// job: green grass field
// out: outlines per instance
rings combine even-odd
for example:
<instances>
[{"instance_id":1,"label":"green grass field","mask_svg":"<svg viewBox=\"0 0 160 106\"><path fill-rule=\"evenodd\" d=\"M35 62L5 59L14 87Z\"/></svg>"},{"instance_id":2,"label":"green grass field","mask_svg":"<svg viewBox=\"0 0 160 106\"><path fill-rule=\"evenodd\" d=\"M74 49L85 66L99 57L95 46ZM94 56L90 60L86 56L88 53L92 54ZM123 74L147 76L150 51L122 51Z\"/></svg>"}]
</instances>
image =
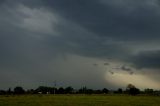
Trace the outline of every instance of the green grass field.
<instances>
[{"instance_id":1,"label":"green grass field","mask_svg":"<svg viewBox=\"0 0 160 106\"><path fill-rule=\"evenodd\" d=\"M156 96L137 96L119 95L23 95L17 96L11 95L13 96L0 96L0 106L160 106L160 97Z\"/></svg>"}]
</instances>

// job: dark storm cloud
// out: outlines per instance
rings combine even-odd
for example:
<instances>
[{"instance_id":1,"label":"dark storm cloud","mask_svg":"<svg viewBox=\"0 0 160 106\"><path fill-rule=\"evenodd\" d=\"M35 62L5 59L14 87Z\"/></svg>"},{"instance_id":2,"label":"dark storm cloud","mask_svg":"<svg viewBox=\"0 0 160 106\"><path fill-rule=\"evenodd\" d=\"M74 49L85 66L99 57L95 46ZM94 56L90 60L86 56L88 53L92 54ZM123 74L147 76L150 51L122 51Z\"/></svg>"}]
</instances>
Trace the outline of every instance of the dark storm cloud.
<instances>
[{"instance_id":1,"label":"dark storm cloud","mask_svg":"<svg viewBox=\"0 0 160 106\"><path fill-rule=\"evenodd\" d=\"M160 16L158 12L160 8L159 7L159 1L155 0L146 0L138 1L132 0L128 1L124 0L118 1L119 0L107 1L104 0L105 3L94 0L92 2L88 0L89 1L83 0L80 1L76 0L70 0L52 1L46 0L42 2L44 2L46 7L47 7L56 12L68 20L72 21L82 26L88 30L95 33L91 36L82 37L78 37L78 41L75 34L76 37L71 36L67 36L68 42L71 42L77 44L75 48L78 54L89 56L105 57L120 58L130 57L130 53L128 49L123 45L127 45L127 44L126 40L133 41L133 44L137 43L135 42L140 42L140 44L144 44L147 43L152 40L157 42L159 41L159 37L160 31L159 33L160 22L159 20ZM111 42L111 44L107 43L106 45L102 43L105 42ZM108 38L111 38L112 40L108 40ZM123 42L122 44L120 43L120 44L117 42ZM80 36L82 35L77 35ZM97 37L94 36L99 36Z\"/></svg>"},{"instance_id":2,"label":"dark storm cloud","mask_svg":"<svg viewBox=\"0 0 160 106\"><path fill-rule=\"evenodd\" d=\"M120 67L120 69L127 72L131 75L135 74L134 73L134 72L131 68L126 66L127 65L122 65L124 66Z\"/></svg>"},{"instance_id":3,"label":"dark storm cloud","mask_svg":"<svg viewBox=\"0 0 160 106\"><path fill-rule=\"evenodd\" d=\"M160 51L159 50L157 51L147 51L141 52L135 56L134 55L133 64L134 64L136 68L144 68L159 69L160 67Z\"/></svg>"},{"instance_id":4,"label":"dark storm cloud","mask_svg":"<svg viewBox=\"0 0 160 106\"><path fill-rule=\"evenodd\" d=\"M112 76L114 73L115 72L109 71L109 72Z\"/></svg>"},{"instance_id":5,"label":"dark storm cloud","mask_svg":"<svg viewBox=\"0 0 160 106\"><path fill-rule=\"evenodd\" d=\"M127 68L124 64L121 68L122 70L130 72L128 71L132 71L132 69L128 67Z\"/></svg>"},{"instance_id":6,"label":"dark storm cloud","mask_svg":"<svg viewBox=\"0 0 160 106\"><path fill-rule=\"evenodd\" d=\"M111 65L108 63L104 63L105 66Z\"/></svg>"},{"instance_id":7,"label":"dark storm cloud","mask_svg":"<svg viewBox=\"0 0 160 106\"><path fill-rule=\"evenodd\" d=\"M100 1L93 0L92 2L88 0L80 0L82 1L76 0L72 0L50 1L45 0L46 4L55 11L56 11L64 17L75 22L97 34L98 36L103 37L110 37L121 40L146 40L151 39L154 37L152 36L160 38L159 37L159 31L160 23L159 18L160 16L158 12L159 10L159 6L156 0L150 0L150 2L147 0L138 1L138 2L134 0L127 1L125 0L121 0L121 3L118 2L118 0L108 1L104 1L103 6L102 3L99 3ZM120 4L115 5L116 3L117 2ZM145 39L143 39L144 37L145 35Z\"/></svg>"},{"instance_id":8,"label":"dark storm cloud","mask_svg":"<svg viewBox=\"0 0 160 106\"><path fill-rule=\"evenodd\" d=\"M135 73L133 72L129 72L130 75L133 75Z\"/></svg>"},{"instance_id":9,"label":"dark storm cloud","mask_svg":"<svg viewBox=\"0 0 160 106\"><path fill-rule=\"evenodd\" d=\"M94 65L93 63L93 66L97 66L99 65L95 63Z\"/></svg>"},{"instance_id":10,"label":"dark storm cloud","mask_svg":"<svg viewBox=\"0 0 160 106\"><path fill-rule=\"evenodd\" d=\"M15 1L7 0L1 0L0 4L0 64L1 78L4 80L7 75L13 78L7 79L8 83L17 76L17 81L25 76L31 76L30 79L37 80L51 78L53 77L58 78L62 77L63 73L66 73L65 69L59 72L61 65L65 60L57 66L55 61L51 69L52 61L60 57L68 58L66 55L77 55L88 58L109 59L117 60L123 62L128 62L133 64L137 67L152 68L159 68L159 51L155 52L141 52L135 56L132 53L136 47L139 47L139 44L143 45L148 44L150 39L158 44L160 31L159 32L160 24L159 5L156 0L145 0L139 1L131 0L127 2L124 0L106 0L108 1L102 0L54 0L13 0ZM95 76L98 73L84 72L80 77L91 74ZM123 70L129 71L129 69L123 66ZM100 75L105 73L100 73L96 80L100 79ZM108 63L104 63L104 65L109 65ZM86 80L90 80L86 76ZM111 74L114 74L111 69ZM81 72L80 68L78 72ZM72 71L67 73L73 73ZM74 70L73 66L71 66Z\"/></svg>"}]
</instances>

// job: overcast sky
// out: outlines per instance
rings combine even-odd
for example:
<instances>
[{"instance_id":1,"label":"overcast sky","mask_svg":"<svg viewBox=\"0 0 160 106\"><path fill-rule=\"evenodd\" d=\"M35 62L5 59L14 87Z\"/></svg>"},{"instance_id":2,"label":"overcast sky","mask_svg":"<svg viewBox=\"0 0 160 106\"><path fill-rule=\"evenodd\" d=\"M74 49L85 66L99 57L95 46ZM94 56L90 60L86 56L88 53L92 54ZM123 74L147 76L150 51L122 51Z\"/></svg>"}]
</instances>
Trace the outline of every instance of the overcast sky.
<instances>
[{"instance_id":1,"label":"overcast sky","mask_svg":"<svg viewBox=\"0 0 160 106\"><path fill-rule=\"evenodd\" d=\"M57 80L57 86L70 86L77 88L84 86L95 89L105 87L111 89L116 89L120 87L125 88L127 84L132 83L137 87L142 89L145 88L149 88L160 89L160 4L159 0L0 0L0 84L0 89L6 89L10 87L21 86L28 88L35 88L41 85L48 86L54 86L54 81Z\"/></svg>"}]
</instances>

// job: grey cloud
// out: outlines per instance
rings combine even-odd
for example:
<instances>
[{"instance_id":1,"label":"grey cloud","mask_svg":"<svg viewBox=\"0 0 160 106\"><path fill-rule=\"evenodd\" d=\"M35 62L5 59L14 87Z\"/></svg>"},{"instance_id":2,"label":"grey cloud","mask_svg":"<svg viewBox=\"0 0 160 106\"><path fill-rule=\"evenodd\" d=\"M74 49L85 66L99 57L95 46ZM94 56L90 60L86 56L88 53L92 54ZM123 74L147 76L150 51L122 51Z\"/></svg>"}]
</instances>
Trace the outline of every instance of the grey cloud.
<instances>
[{"instance_id":1,"label":"grey cloud","mask_svg":"<svg viewBox=\"0 0 160 106\"><path fill-rule=\"evenodd\" d=\"M85 69L75 68L70 64L66 69L60 68L63 67L62 63L66 64L65 60L59 63L57 62L61 60L57 59L62 57L64 55L71 54L69 55L76 54L88 56L85 54L90 51L87 51L87 49L90 48L91 44L94 43L92 40L90 45L88 44L89 38L86 31L82 32L86 37L81 37L78 33L79 28L75 29L74 35L72 35L72 28L68 28L68 26L63 24L66 30L64 33L60 33L60 36L54 36L45 34L39 35L41 33L36 33L20 26L23 20L26 16L24 16L17 12L17 8L15 4L12 9L12 11L8 5L0 11L2 16L0 19L1 24L0 27L1 32L0 41L0 48L2 52L0 52L1 79L1 83L3 83L2 87L8 87L13 86L22 85L26 83L31 83L24 86L25 87L33 87L38 86L42 83L47 84L56 79L60 80L60 81L64 82L62 86L66 85L81 86L80 83L84 84L89 86L96 87L93 82L96 78L100 86L105 85L101 77L102 73L98 71L88 71L91 69L83 68ZM85 78L84 75L88 75L88 74L92 76L93 74L93 78L87 76ZM80 74L74 74L76 69ZM78 64L79 68L82 64ZM84 44L80 41L85 41ZM86 49L83 49L86 44ZM83 76L83 81L80 78ZM79 61L78 59L73 61ZM79 78L77 81L75 78ZM100 84L102 80L103 84ZM86 79L86 83L82 82L85 81ZM8 19L5 18L8 17ZM77 26L72 26L75 27ZM71 59L66 59L69 60Z\"/></svg>"},{"instance_id":2,"label":"grey cloud","mask_svg":"<svg viewBox=\"0 0 160 106\"><path fill-rule=\"evenodd\" d=\"M148 4L144 1L138 2L131 0L131 3L127 4L123 7L115 3L117 0L108 1L104 4L99 1L93 0L92 1L86 0L23 0L17 0L13 1L5 0L0 2L0 52L0 63L2 80L5 80L4 76L10 75L10 80L19 75L16 80L23 79L23 76L25 76L24 80L27 82L27 76L31 76L30 80L32 79L34 83L41 80L50 81L61 78L69 81L69 78L73 79L82 77L86 75L85 79L88 83L92 82L92 87L95 79L99 82L103 79L99 78L105 74L102 72L92 71L88 67L80 69L85 65L78 64L78 69L71 65L65 69L61 69L62 63L65 66L68 60L67 55L76 55L88 58L93 58L114 60L131 63L140 68L146 67L147 68L159 68L159 51L147 52L143 52L133 57L133 45L139 48L139 44L145 45L151 40L159 42L159 26L160 22L159 19L160 15L158 14L159 8ZM34 18L33 13L41 18L47 15L47 12L57 18L56 22L50 21L50 18L44 18L44 20L39 20L41 25L32 20ZM34 22L26 23L30 25L24 27L24 20L29 18ZM131 70L125 66L120 68L133 74ZM19 5L26 7L25 11L19 11ZM129 4L132 4L133 10L128 12ZM88 75L92 74L94 78L87 78L86 72ZM75 69L80 76L77 75L73 75ZM46 28L46 21L51 24ZM109 65L109 63L104 63L104 65ZM115 74L111 70L110 74ZM71 82L76 85L76 81ZM79 79L76 79L80 82L83 82ZM100 85L106 85L104 82ZM49 31L51 33L43 33ZM75 59L74 59L74 61L80 61ZM22 13L27 11L28 13ZM32 10L33 14L30 14ZM45 27L39 27L44 25ZM36 28L36 30L30 30ZM8 86L10 81L8 81Z\"/></svg>"},{"instance_id":3,"label":"grey cloud","mask_svg":"<svg viewBox=\"0 0 160 106\"><path fill-rule=\"evenodd\" d=\"M159 70L160 66L160 51L158 50L156 51L144 51L139 53L135 56L134 56L132 61L134 65L136 68L141 68L139 69L144 68L150 68L157 69L158 68Z\"/></svg>"},{"instance_id":4,"label":"grey cloud","mask_svg":"<svg viewBox=\"0 0 160 106\"><path fill-rule=\"evenodd\" d=\"M113 71L109 71L109 73L113 75L115 73Z\"/></svg>"},{"instance_id":5,"label":"grey cloud","mask_svg":"<svg viewBox=\"0 0 160 106\"><path fill-rule=\"evenodd\" d=\"M133 72L128 73L131 75L132 75L135 73Z\"/></svg>"},{"instance_id":6,"label":"grey cloud","mask_svg":"<svg viewBox=\"0 0 160 106\"><path fill-rule=\"evenodd\" d=\"M111 69L115 70L120 71L120 70L128 72L131 76L132 75L134 74L134 70L131 70L133 69L125 65L122 65L124 66L113 68Z\"/></svg>"},{"instance_id":7,"label":"grey cloud","mask_svg":"<svg viewBox=\"0 0 160 106\"><path fill-rule=\"evenodd\" d=\"M113 69L120 70L122 68L116 67L115 68L111 68Z\"/></svg>"},{"instance_id":8,"label":"grey cloud","mask_svg":"<svg viewBox=\"0 0 160 106\"><path fill-rule=\"evenodd\" d=\"M104 65L111 65L108 63L104 63Z\"/></svg>"},{"instance_id":9,"label":"grey cloud","mask_svg":"<svg viewBox=\"0 0 160 106\"><path fill-rule=\"evenodd\" d=\"M134 71L132 70L133 69L124 65L120 68L120 69L127 72L131 75L135 74L134 73Z\"/></svg>"},{"instance_id":10,"label":"grey cloud","mask_svg":"<svg viewBox=\"0 0 160 106\"><path fill-rule=\"evenodd\" d=\"M84 0L80 1L76 0L62 1L49 1L45 0L46 4L55 10L59 13L64 17L77 23L89 30L94 32L97 36L104 37L109 37L120 40L129 40L133 41L142 40L145 35L145 40L150 40L154 37L152 36L158 37L159 33L160 33L158 28L160 23L159 18L160 16L158 12L159 11L159 7L155 7L154 5L150 5L147 0L139 1L131 0L131 2L127 5L131 4L132 5L132 9L128 13L128 7L121 7L121 5L119 5L115 7L114 4L119 1L115 0L111 1L107 1L105 5L93 0L92 2ZM114 2L113 1L115 2L111 5L110 6L110 2Z\"/></svg>"},{"instance_id":11,"label":"grey cloud","mask_svg":"<svg viewBox=\"0 0 160 106\"><path fill-rule=\"evenodd\" d=\"M127 68L124 64L121 68L122 70L127 71L132 71L132 69L128 67Z\"/></svg>"},{"instance_id":12,"label":"grey cloud","mask_svg":"<svg viewBox=\"0 0 160 106\"><path fill-rule=\"evenodd\" d=\"M99 65L95 63L94 65L93 63L93 66L97 66Z\"/></svg>"}]
</instances>

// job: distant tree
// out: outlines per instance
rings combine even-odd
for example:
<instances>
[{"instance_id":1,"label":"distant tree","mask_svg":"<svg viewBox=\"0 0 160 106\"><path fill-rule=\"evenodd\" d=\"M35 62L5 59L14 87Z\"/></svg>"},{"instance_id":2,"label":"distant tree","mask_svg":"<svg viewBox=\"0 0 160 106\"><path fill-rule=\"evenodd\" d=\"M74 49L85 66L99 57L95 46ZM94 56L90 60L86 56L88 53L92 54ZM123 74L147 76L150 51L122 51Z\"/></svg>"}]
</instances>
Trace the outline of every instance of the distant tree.
<instances>
[{"instance_id":1,"label":"distant tree","mask_svg":"<svg viewBox=\"0 0 160 106\"><path fill-rule=\"evenodd\" d=\"M122 94L123 92L124 91L120 88L119 88L115 91L113 92L116 94Z\"/></svg>"},{"instance_id":2,"label":"distant tree","mask_svg":"<svg viewBox=\"0 0 160 106\"><path fill-rule=\"evenodd\" d=\"M61 86L58 90L59 95L60 94L64 94L65 93L65 89L62 87Z\"/></svg>"},{"instance_id":3,"label":"distant tree","mask_svg":"<svg viewBox=\"0 0 160 106\"><path fill-rule=\"evenodd\" d=\"M0 95L4 95L8 93L4 90L0 90Z\"/></svg>"},{"instance_id":4,"label":"distant tree","mask_svg":"<svg viewBox=\"0 0 160 106\"><path fill-rule=\"evenodd\" d=\"M97 94L102 94L103 93L102 90L95 90L94 93Z\"/></svg>"},{"instance_id":5,"label":"distant tree","mask_svg":"<svg viewBox=\"0 0 160 106\"><path fill-rule=\"evenodd\" d=\"M47 87L43 86L39 86L36 90L36 92L42 94L46 94L48 90Z\"/></svg>"},{"instance_id":6,"label":"distant tree","mask_svg":"<svg viewBox=\"0 0 160 106\"><path fill-rule=\"evenodd\" d=\"M93 94L94 92L94 90L92 89L86 89L85 93L88 94Z\"/></svg>"},{"instance_id":7,"label":"distant tree","mask_svg":"<svg viewBox=\"0 0 160 106\"><path fill-rule=\"evenodd\" d=\"M65 88L65 92L66 94L70 94L74 92L73 91L74 89L70 86Z\"/></svg>"},{"instance_id":8,"label":"distant tree","mask_svg":"<svg viewBox=\"0 0 160 106\"><path fill-rule=\"evenodd\" d=\"M127 87L127 89L126 89L129 94L132 95L136 95L140 93L140 90L133 85L132 84L128 84Z\"/></svg>"},{"instance_id":9,"label":"distant tree","mask_svg":"<svg viewBox=\"0 0 160 106\"><path fill-rule=\"evenodd\" d=\"M85 85L84 88L83 86L80 90L79 88L79 93L82 94L86 94L87 88Z\"/></svg>"},{"instance_id":10,"label":"distant tree","mask_svg":"<svg viewBox=\"0 0 160 106\"><path fill-rule=\"evenodd\" d=\"M9 96L12 92L10 87L7 91L7 94L9 94Z\"/></svg>"},{"instance_id":11,"label":"distant tree","mask_svg":"<svg viewBox=\"0 0 160 106\"><path fill-rule=\"evenodd\" d=\"M83 94L92 94L96 92L92 89L89 89L85 86L83 87L80 89L79 89L78 93Z\"/></svg>"},{"instance_id":12,"label":"distant tree","mask_svg":"<svg viewBox=\"0 0 160 106\"><path fill-rule=\"evenodd\" d=\"M132 84L128 84L127 87L127 89L135 88L136 87Z\"/></svg>"},{"instance_id":13,"label":"distant tree","mask_svg":"<svg viewBox=\"0 0 160 106\"><path fill-rule=\"evenodd\" d=\"M108 94L109 90L105 88L102 90L103 93Z\"/></svg>"},{"instance_id":14,"label":"distant tree","mask_svg":"<svg viewBox=\"0 0 160 106\"><path fill-rule=\"evenodd\" d=\"M137 88L131 88L129 91L130 94L132 95L136 95L140 93L140 90Z\"/></svg>"},{"instance_id":15,"label":"distant tree","mask_svg":"<svg viewBox=\"0 0 160 106\"><path fill-rule=\"evenodd\" d=\"M36 91L33 89L29 89L25 92L28 94L36 94Z\"/></svg>"},{"instance_id":16,"label":"distant tree","mask_svg":"<svg viewBox=\"0 0 160 106\"><path fill-rule=\"evenodd\" d=\"M19 87L15 87L14 90L14 94L24 94L25 92L25 90L21 87L17 86Z\"/></svg>"},{"instance_id":17,"label":"distant tree","mask_svg":"<svg viewBox=\"0 0 160 106\"><path fill-rule=\"evenodd\" d=\"M48 94L53 94L57 92L57 89L53 87L41 86L39 86L36 90L37 93Z\"/></svg>"},{"instance_id":18,"label":"distant tree","mask_svg":"<svg viewBox=\"0 0 160 106\"><path fill-rule=\"evenodd\" d=\"M123 91L121 88L118 88L117 92L121 94Z\"/></svg>"},{"instance_id":19,"label":"distant tree","mask_svg":"<svg viewBox=\"0 0 160 106\"><path fill-rule=\"evenodd\" d=\"M143 91L147 94L153 94L154 92L154 90L152 89L148 89L150 88L146 89Z\"/></svg>"}]
</instances>

